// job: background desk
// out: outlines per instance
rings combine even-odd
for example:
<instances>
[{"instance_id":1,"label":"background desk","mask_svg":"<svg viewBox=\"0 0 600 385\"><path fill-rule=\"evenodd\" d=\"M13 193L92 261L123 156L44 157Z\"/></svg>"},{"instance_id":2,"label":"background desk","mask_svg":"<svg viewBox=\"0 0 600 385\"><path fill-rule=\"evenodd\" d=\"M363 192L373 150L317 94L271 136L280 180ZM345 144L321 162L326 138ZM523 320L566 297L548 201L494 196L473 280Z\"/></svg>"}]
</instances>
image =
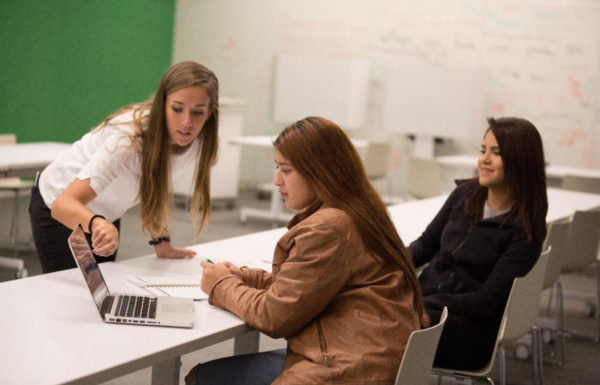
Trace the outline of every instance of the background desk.
<instances>
[{"instance_id":1,"label":"background desk","mask_svg":"<svg viewBox=\"0 0 600 385\"><path fill-rule=\"evenodd\" d=\"M293 215L284 211L284 206L279 194L278 189L271 181L270 186L271 193L270 202L270 209L267 210L245 207L240 208L240 221L245 222L249 216L263 219L270 220L274 223L284 223L290 220ZM228 141L233 144L243 145L247 145L264 148L273 149L273 143L277 136L261 135L263 136L242 136L231 138ZM366 140L351 139L354 146L359 150L367 147L368 143ZM275 167L271 165L275 171Z\"/></svg>"},{"instance_id":2,"label":"background desk","mask_svg":"<svg viewBox=\"0 0 600 385\"><path fill-rule=\"evenodd\" d=\"M389 206L390 215L402 239L406 245L418 238L440 209L449 195L442 195L440 196L420 200L416 200ZM550 223L573 215L575 211L580 210L584 211L600 207L600 195L596 194L572 191L555 188L547 188L548 202L548 212L545 220Z\"/></svg>"},{"instance_id":3,"label":"background desk","mask_svg":"<svg viewBox=\"0 0 600 385\"><path fill-rule=\"evenodd\" d=\"M562 179L567 175L569 175L600 178L600 169L583 168L550 164L546 166L546 174L548 178ZM453 155L449 156L441 156L435 157L436 161L443 165L464 167L476 171L477 167L478 156L472 155Z\"/></svg>"},{"instance_id":4,"label":"background desk","mask_svg":"<svg viewBox=\"0 0 600 385\"><path fill-rule=\"evenodd\" d=\"M270 209L266 210L248 207L242 207L240 210L240 220L245 223L248 217L254 217L271 221L275 224L289 221L294 214L284 212L284 206L278 192L278 187L271 183ZM273 149L273 142L276 138L276 136L264 136L240 136L229 139L229 143L240 145L247 145L264 148Z\"/></svg>"},{"instance_id":5,"label":"background desk","mask_svg":"<svg viewBox=\"0 0 600 385\"><path fill-rule=\"evenodd\" d=\"M35 142L33 143L21 143L9 145L2 145L0 152L0 177L12 176L27 177L34 176L37 171L41 170L67 150L71 144L55 142Z\"/></svg>"}]
</instances>

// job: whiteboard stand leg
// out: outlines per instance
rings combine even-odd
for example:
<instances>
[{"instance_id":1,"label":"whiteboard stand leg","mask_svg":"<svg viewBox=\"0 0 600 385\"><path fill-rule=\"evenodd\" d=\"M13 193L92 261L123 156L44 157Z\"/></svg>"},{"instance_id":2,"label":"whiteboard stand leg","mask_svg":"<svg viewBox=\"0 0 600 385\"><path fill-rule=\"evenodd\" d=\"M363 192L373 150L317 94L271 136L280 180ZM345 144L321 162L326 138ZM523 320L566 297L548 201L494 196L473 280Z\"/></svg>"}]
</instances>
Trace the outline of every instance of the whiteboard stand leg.
<instances>
[{"instance_id":1,"label":"whiteboard stand leg","mask_svg":"<svg viewBox=\"0 0 600 385\"><path fill-rule=\"evenodd\" d=\"M418 158L429 159L433 159L434 157L435 140L433 136L429 135L415 135L413 151L413 156Z\"/></svg>"}]
</instances>

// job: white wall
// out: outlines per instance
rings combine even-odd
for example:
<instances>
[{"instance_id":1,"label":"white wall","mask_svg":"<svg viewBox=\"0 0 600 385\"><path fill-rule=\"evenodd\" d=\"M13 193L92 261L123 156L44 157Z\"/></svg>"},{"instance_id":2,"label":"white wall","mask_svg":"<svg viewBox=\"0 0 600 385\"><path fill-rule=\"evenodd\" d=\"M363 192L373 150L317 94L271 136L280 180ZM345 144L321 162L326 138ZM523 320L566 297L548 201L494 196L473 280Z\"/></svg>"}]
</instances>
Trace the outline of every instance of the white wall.
<instances>
[{"instance_id":1,"label":"white wall","mask_svg":"<svg viewBox=\"0 0 600 385\"><path fill-rule=\"evenodd\" d=\"M219 78L223 97L248 99L250 103L244 110L245 120L244 134L275 134L284 127L272 121L272 85L274 56L279 53L308 54L369 58L371 65L371 79L369 95L368 130L349 133L358 137L379 137L383 135L382 115L386 65L391 64L424 64L449 68L482 70L486 73L484 84L484 107L487 116L519 116L531 120L541 131L548 160L553 163L586 167L600 167L600 64L600 1L506 0L425 0L415 1L387 0L285 0L177 0L173 62L187 59L197 60L214 70ZM271 153L245 148L242 155L241 186L255 179L265 181L271 178L272 162ZM473 140L451 143L439 151L476 151L486 123L482 120L480 129L473 132ZM559 4L593 4L589 6L555 6ZM405 152L410 146L396 139ZM403 163L402 154L397 154L396 163Z\"/></svg>"}]
</instances>

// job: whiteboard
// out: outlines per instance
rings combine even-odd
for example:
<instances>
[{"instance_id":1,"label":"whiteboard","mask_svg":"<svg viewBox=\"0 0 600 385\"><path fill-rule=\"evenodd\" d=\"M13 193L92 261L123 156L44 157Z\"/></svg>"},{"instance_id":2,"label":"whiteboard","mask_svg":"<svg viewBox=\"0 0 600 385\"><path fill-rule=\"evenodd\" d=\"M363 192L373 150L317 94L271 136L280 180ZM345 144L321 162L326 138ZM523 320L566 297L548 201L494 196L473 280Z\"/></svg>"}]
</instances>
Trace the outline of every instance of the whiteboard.
<instances>
[{"instance_id":1,"label":"whiteboard","mask_svg":"<svg viewBox=\"0 0 600 385\"><path fill-rule=\"evenodd\" d=\"M252 107L245 111L244 135L276 134L282 129L282 124L274 120L274 90L276 55L295 54L347 58L368 58L370 66L369 98L363 131L355 134L370 138L380 138L385 134L386 106L390 99L386 97L388 63L408 63L439 68L470 68L484 71L484 108L486 117L514 116L529 119L541 133L547 160L552 163L581 167L600 167L600 15L599 0L533 0L529 1L503 0L430 0L414 1L380 0L371 1L321 0L287 1L268 0L256 1L222 0L217 2L190 0L177 0L173 60L197 60L212 69L219 77L221 94L230 97L248 99ZM467 141L456 140L452 149L470 151L477 146L487 124L481 119ZM270 171L252 167L248 158L245 164L244 178L271 178ZM305 111L289 121L310 113ZM314 98L318 93L308 91Z\"/></svg>"},{"instance_id":2,"label":"whiteboard","mask_svg":"<svg viewBox=\"0 0 600 385\"><path fill-rule=\"evenodd\" d=\"M365 126L367 111L369 83L369 61L363 58L329 57L325 56L288 54L277 56L274 77L273 106L273 118L276 123L292 123L308 116L320 116L331 120L344 129L361 128Z\"/></svg>"},{"instance_id":3,"label":"whiteboard","mask_svg":"<svg viewBox=\"0 0 600 385\"><path fill-rule=\"evenodd\" d=\"M481 71L466 69L406 64L389 64L385 80L384 115L384 128L388 131L440 137L458 138L467 139L473 136L473 132L477 132L486 125L485 120L483 97L483 77Z\"/></svg>"}]
</instances>

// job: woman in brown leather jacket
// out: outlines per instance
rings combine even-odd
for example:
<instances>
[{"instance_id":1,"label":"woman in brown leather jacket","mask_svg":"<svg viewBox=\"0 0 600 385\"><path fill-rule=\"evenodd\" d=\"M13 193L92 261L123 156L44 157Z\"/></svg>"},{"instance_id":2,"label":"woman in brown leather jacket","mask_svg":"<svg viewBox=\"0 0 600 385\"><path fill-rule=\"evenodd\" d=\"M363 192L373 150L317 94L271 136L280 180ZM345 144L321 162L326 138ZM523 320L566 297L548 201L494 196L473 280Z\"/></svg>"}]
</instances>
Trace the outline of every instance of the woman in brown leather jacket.
<instances>
[{"instance_id":1,"label":"woman in brown leather jacket","mask_svg":"<svg viewBox=\"0 0 600 385\"><path fill-rule=\"evenodd\" d=\"M309 117L287 127L274 142L277 173L274 181L287 207L298 212L288 225L289 230L278 242L275 248L271 273L259 269L239 268L229 263L213 265L203 262L202 289L209 294L209 303L233 312L251 326L275 338L285 338L288 342L287 350L230 357L196 366L185 379L190 384L393 384L410 333L428 323L412 262L378 194L369 182L359 156L349 139L339 127L326 119Z\"/></svg>"}]
</instances>

